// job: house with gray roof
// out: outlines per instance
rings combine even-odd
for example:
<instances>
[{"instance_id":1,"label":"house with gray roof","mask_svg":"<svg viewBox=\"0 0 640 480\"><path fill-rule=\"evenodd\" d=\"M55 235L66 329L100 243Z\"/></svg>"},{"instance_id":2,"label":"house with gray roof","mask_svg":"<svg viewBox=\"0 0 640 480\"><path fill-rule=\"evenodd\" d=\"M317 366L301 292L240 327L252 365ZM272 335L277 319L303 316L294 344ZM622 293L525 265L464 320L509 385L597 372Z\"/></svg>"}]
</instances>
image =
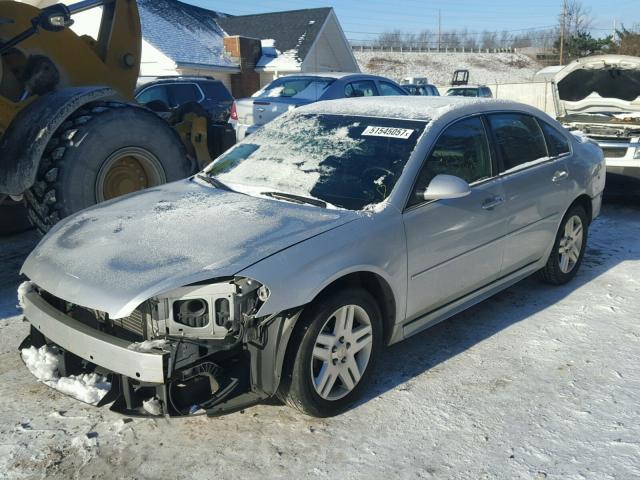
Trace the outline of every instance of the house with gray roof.
<instances>
[{"instance_id":1,"label":"house with gray roof","mask_svg":"<svg viewBox=\"0 0 640 480\"><path fill-rule=\"evenodd\" d=\"M305 72L339 71L358 72L359 68L333 8L317 8L239 16L231 16L219 11L206 9L177 0L137 0L142 26L142 44L141 75L142 79L174 75L206 75L222 80L238 96L248 96L280 75ZM74 16L73 30L78 34L94 36L99 27L100 9L94 9ZM56 0L24 0L42 8L57 1ZM74 3L78 0L63 0L64 4ZM210 3L224 6L223 1Z\"/></svg>"}]
</instances>

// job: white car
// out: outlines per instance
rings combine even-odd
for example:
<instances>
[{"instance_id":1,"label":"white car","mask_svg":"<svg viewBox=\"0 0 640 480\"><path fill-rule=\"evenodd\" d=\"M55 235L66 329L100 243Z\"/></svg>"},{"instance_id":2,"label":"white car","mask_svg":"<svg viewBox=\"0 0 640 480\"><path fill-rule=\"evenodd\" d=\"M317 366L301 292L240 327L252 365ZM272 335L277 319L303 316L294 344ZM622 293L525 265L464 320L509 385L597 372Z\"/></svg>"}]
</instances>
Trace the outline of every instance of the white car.
<instances>
[{"instance_id":1,"label":"white car","mask_svg":"<svg viewBox=\"0 0 640 480\"><path fill-rule=\"evenodd\" d=\"M577 130L597 142L604 152L608 173L634 179L640 182L640 58L620 55L602 55L578 59L561 70L555 77L560 108L559 121L571 130Z\"/></svg>"}]
</instances>

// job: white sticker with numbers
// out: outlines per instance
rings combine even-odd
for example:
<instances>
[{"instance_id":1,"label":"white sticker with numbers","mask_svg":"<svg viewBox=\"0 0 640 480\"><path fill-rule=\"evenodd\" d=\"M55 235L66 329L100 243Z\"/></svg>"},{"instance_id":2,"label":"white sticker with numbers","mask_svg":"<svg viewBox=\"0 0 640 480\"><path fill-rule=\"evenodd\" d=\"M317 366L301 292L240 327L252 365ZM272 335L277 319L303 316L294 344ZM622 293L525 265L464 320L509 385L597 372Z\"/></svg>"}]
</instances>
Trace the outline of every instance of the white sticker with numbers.
<instances>
[{"instance_id":1,"label":"white sticker with numbers","mask_svg":"<svg viewBox=\"0 0 640 480\"><path fill-rule=\"evenodd\" d=\"M372 136L394 138L404 139L408 139L414 131L413 129L409 129L389 127L369 126L362 132L362 136Z\"/></svg>"}]
</instances>

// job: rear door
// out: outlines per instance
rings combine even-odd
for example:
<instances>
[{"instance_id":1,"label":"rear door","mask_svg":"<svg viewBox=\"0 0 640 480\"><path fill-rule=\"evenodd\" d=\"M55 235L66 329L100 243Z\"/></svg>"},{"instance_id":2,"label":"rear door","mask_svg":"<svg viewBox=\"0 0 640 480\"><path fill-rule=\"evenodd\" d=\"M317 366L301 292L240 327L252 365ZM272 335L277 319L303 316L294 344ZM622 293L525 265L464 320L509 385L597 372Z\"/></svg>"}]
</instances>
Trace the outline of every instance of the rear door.
<instances>
[{"instance_id":1,"label":"rear door","mask_svg":"<svg viewBox=\"0 0 640 480\"><path fill-rule=\"evenodd\" d=\"M487 117L500 164L500 175L502 179L506 196L507 217L506 222L506 238L502 274L507 275L540 260L555 239L557 226L567 204L570 186L568 181L567 152L557 154L548 148L543 129L536 118L524 113L510 112L490 114Z\"/></svg>"},{"instance_id":2,"label":"rear door","mask_svg":"<svg viewBox=\"0 0 640 480\"><path fill-rule=\"evenodd\" d=\"M474 116L457 122L446 128L437 140L416 181L413 195L403 216L407 241L408 275L407 317L411 319L407 326L409 330L421 327L418 319L424 315L464 296L496 279L500 271L503 247L505 206L501 180L497 175L497 165L492 160L484 124L480 116ZM456 175L471 184L471 194L462 198L426 202L421 196L429 183L437 174Z\"/></svg>"}]
</instances>

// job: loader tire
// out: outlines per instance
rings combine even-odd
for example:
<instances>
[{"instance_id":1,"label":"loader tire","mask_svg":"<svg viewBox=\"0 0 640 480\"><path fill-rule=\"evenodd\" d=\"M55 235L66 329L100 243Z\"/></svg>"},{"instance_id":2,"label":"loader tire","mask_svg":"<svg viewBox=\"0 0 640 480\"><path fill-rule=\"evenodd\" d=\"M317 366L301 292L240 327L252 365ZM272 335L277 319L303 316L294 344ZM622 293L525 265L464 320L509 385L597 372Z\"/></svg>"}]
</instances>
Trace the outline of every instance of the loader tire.
<instances>
[{"instance_id":1,"label":"loader tire","mask_svg":"<svg viewBox=\"0 0 640 480\"><path fill-rule=\"evenodd\" d=\"M34 185L25 194L29 219L43 235L60 220L78 211L104 201L135 191L188 177L196 171L195 161L189 159L177 133L163 120L152 112L137 106L116 102L101 102L87 105L76 112L65 121L51 139L41 160Z\"/></svg>"}]
</instances>

